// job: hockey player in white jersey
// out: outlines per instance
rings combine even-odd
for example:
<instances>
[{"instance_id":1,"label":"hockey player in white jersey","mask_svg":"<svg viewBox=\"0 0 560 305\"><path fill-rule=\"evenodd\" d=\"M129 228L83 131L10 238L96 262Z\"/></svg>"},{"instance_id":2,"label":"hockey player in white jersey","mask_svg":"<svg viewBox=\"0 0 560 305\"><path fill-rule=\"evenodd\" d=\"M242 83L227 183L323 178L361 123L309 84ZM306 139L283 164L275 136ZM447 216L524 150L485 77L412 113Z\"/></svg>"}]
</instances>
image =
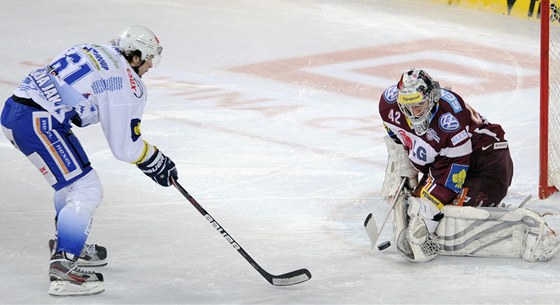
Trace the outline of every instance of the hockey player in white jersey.
<instances>
[{"instance_id":1,"label":"hockey player in white jersey","mask_svg":"<svg viewBox=\"0 0 560 305\"><path fill-rule=\"evenodd\" d=\"M146 175L162 186L170 186L170 178L178 179L178 174L174 162L142 137L139 129L147 97L147 90L141 77L160 60L162 49L157 38L151 30L139 25L132 25L123 29L111 44L83 44L74 46L64 51L46 66L33 71L27 76L6 101L1 116L1 123L4 134L37 168L54 190L54 205L56 212L56 239L49 241L52 253L49 272L51 283L49 293L53 295L85 295L101 293L105 290L102 274L79 268L85 266L101 266L106 264L106 248L86 243L93 216L102 199L102 185L78 139L72 131L73 126L83 127L93 124L100 123L112 153L118 159L135 165Z\"/></svg>"}]
</instances>

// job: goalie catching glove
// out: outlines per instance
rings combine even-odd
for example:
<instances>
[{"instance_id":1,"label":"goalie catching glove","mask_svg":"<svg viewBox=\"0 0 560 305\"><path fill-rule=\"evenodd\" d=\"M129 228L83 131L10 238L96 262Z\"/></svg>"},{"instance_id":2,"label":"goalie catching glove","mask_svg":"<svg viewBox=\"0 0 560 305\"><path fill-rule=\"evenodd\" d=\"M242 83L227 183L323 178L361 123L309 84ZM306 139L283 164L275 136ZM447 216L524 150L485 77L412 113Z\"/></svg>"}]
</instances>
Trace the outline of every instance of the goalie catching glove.
<instances>
[{"instance_id":1,"label":"goalie catching glove","mask_svg":"<svg viewBox=\"0 0 560 305\"><path fill-rule=\"evenodd\" d=\"M171 185L170 177L177 181L178 175L176 167L173 161L156 148L154 154L146 161L137 165L140 170L146 175L159 184L166 187Z\"/></svg>"}]
</instances>

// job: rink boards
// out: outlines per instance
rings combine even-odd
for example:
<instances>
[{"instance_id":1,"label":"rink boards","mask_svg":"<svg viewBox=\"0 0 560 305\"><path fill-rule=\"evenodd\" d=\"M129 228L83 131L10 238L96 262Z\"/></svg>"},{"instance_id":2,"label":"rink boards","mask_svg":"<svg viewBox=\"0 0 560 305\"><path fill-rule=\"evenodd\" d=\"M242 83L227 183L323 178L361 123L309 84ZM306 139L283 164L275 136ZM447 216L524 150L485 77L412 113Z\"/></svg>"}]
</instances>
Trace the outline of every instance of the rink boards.
<instances>
[{"instance_id":1,"label":"rink boards","mask_svg":"<svg viewBox=\"0 0 560 305\"><path fill-rule=\"evenodd\" d=\"M501 0L431 0L434 2L480 10L528 19L538 19L540 15L540 11L539 9L541 1L539 0L519 0L515 1ZM555 0L551 0L550 3L556 2Z\"/></svg>"}]
</instances>

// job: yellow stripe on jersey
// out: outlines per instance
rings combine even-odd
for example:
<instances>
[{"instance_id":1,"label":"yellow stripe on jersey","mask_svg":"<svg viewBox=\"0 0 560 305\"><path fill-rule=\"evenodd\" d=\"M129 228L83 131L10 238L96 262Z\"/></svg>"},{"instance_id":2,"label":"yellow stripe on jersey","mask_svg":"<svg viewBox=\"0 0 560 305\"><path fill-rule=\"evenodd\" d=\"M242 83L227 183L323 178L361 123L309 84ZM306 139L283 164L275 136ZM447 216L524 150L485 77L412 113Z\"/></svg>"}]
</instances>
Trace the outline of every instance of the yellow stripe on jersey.
<instances>
[{"instance_id":1,"label":"yellow stripe on jersey","mask_svg":"<svg viewBox=\"0 0 560 305\"><path fill-rule=\"evenodd\" d=\"M433 183L433 179L429 176L425 183L420 192L420 198L425 198L429 200L440 210L444 207L444 204L438 199L432 195L431 195L430 191L434 188L435 188L435 184Z\"/></svg>"},{"instance_id":2,"label":"yellow stripe on jersey","mask_svg":"<svg viewBox=\"0 0 560 305\"><path fill-rule=\"evenodd\" d=\"M135 161L131 163L134 164L139 164L145 161L147 158L149 154L151 145L144 140L143 141L144 146L140 157ZM154 149L155 150L156 150L155 146Z\"/></svg>"}]
</instances>

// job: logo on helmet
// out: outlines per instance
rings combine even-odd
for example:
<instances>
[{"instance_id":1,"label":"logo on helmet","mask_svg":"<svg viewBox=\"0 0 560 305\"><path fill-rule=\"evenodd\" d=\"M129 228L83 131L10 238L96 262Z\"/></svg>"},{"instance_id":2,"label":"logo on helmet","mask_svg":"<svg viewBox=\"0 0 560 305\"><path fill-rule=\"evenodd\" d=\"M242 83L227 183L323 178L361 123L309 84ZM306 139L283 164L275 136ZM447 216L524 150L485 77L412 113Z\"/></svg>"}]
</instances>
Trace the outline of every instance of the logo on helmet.
<instances>
[{"instance_id":1,"label":"logo on helmet","mask_svg":"<svg viewBox=\"0 0 560 305\"><path fill-rule=\"evenodd\" d=\"M417 104L423 101L424 97L424 95L420 92L415 92L417 93L407 94L399 94L398 98L398 102L405 105L412 104Z\"/></svg>"}]
</instances>

